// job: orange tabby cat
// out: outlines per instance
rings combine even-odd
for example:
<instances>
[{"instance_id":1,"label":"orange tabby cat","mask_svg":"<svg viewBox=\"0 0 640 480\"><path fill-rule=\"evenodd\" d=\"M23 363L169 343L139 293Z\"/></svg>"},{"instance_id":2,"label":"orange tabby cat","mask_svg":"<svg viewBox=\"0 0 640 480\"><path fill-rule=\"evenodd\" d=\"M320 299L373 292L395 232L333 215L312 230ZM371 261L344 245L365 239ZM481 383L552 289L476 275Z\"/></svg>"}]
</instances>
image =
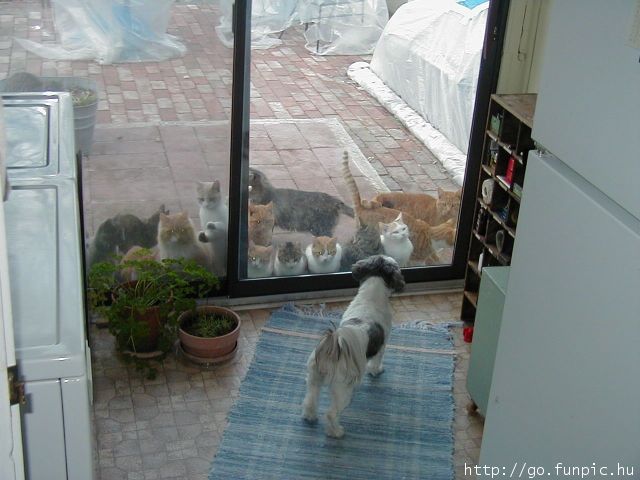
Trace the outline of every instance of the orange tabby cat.
<instances>
[{"instance_id":1,"label":"orange tabby cat","mask_svg":"<svg viewBox=\"0 0 640 480\"><path fill-rule=\"evenodd\" d=\"M446 191L438 186L438 199L426 193L396 192L386 192L377 194L373 199L382 206L395 209L412 216L417 219L422 220L431 225L436 225L451 220L457 221L460 204L460 200L461 190L454 191Z\"/></svg>"},{"instance_id":2,"label":"orange tabby cat","mask_svg":"<svg viewBox=\"0 0 640 480\"><path fill-rule=\"evenodd\" d=\"M275 218L273 210L273 202L270 202L265 205L261 205L250 203L249 208L248 233L249 238L255 245L268 246L272 244L272 236L275 222Z\"/></svg>"},{"instance_id":3,"label":"orange tabby cat","mask_svg":"<svg viewBox=\"0 0 640 480\"><path fill-rule=\"evenodd\" d=\"M171 214L160 213L160 217L158 225L158 257L160 260L169 259L178 259L183 258L193 260L200 265L206 268L211 268L211 259L208 251L201 242L197 239L194 227L186 211L181 213Z\"/></svg>"},{"instance_id":4,"label":"orange tabby cat","mask_svg":"<svg viewBox=\"0 0 640 480\"><path fill-rule=\"evenodd\" d=\"M438 240L451 238L455 236L455 228L451 222L446 222L439 225L433 226L408 214L404 213L402 217L404 222L409 228L411 242L414 248L411 258L420 261L425 261L429 263L438 263L439 259L431 244L432 239ZM380 223L392 223L398 216L401 211L380 205L378 202L362 201L357 186L350 170L348 152L345 151L343 155L342 170L345 181L353 197L354 209L359 225L369 226L377 230Z\"/></svg>"}]
</instances>

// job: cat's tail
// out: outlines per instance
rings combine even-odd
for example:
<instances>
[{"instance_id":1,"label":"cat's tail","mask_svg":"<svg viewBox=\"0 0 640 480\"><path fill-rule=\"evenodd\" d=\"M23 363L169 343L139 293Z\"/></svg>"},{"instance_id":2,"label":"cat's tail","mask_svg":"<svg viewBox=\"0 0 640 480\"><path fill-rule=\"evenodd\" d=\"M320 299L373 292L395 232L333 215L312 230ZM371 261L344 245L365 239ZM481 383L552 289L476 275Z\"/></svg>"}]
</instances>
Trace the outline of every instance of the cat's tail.
<instances>
[{"instance_id":1,"label":"cat's tail","mask_svg":"<svg viewBox=\"0 0 640 480\"><path fill-rule=\"evenodd\" d=\"M456 229L454 225L454 221L451 219L447 221L438 225L432 226L430 228L430 234L434 240L442 240L446 242L450 245L454 244L456 233Z\"/></svg>"},{"instance_id":2,"label":"cat's tail","mask_svg":"<svg viewBox=\"0 0 640 480\"><path fill-rule=\"evenodd\" d=\"M350 216L354 217L354 213L358 213L360 209L362 203L358 188L349 166L349 154L346 150L343 152L342 163L342 173L346 184L352 196L354 207Z\"/></svg>"}]
</instances>

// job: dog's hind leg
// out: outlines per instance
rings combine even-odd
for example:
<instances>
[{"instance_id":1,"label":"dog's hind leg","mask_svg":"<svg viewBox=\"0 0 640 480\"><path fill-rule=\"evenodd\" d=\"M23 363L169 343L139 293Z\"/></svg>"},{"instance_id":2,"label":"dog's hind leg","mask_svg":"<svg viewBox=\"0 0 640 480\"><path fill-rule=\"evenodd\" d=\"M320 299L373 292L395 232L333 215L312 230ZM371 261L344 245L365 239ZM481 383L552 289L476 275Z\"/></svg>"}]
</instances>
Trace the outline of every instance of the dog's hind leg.
<instances>
[{"instance_id":1,"label":"dog's hind leg","mask_svg":"<svg viewBox=\"0 0 640 480\"><path fill-rule=\"evenodd\" d=\"M313 423L317 421L317 410L320 391L322 384L322 378L317 371L313 367L309 367L307 378L307 390L305 398L303 402L303 407L302 418L308 422Z\"/></svg>"},{"instance_id":2,"label":"dog's hind leg","mask_svg":"<svg viewBox=\"0 0 640 480\"><path fill-rule=\"evenodd\" d=\"M367 367L366 372L373 376L377 376L383 372L384 368L382 364L383 357L385 349L384 344L380 349L377 354L369 359L367 363Z\"/></svg>"},{"instance_id":3,"label":"dog's hind leg","mask_svg":"<svg viewBox=\"0 0 640 480\"><path fill-rule=\"evenodd\" d=\"M336 383L331 385L331 405L326 417L327 421L326 430L326 434L331 437L340 438L344 436L344 430L339 421L340 414L348 406L351 401L354 385L348 385L341 383Z\"/></svg>"}]
</instances>

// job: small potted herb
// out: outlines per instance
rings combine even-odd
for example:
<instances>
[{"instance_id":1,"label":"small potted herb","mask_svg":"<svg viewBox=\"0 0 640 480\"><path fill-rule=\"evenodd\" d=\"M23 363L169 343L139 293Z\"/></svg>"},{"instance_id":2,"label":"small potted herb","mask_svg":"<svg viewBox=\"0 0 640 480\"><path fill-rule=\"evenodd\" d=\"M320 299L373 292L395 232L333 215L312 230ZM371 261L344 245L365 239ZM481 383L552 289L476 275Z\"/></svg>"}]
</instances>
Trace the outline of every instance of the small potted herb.
<instances>
[{"instance_id":1,"label":"small potted herb","mask_svg":"<svg viewBox=\"0 0 640 480\"><path fill-rule=\"evenodd\" d=\"M89 304L95 312L101 315L106 319L109 331L115 337L117 349L129 357L140 358L162 356L172 347L177 337L178 318L182 312L195 309L196 299L209 295L213 289L218 287L218 281L215 276L192 260L178 259L155 260L150 251L142 249L134 258L115 262L99 262L93 265L88 277L89 289ZM132 281L122 281L129 278L136 278Z\"/></svg>"},{"instance_id":2,"label":"small potted herb","mask_svg":"<svg viewBox=\"0 0 640 480\"><path fill-rule=\"evenodd\" d=\"M232 310L218 306L204 305L182 313L178 321L180 326L179 331L180 345L186 357L197 363L217 363L231 358L235 355L241 322L237 313Z\"/></svg>"}]
</instances>

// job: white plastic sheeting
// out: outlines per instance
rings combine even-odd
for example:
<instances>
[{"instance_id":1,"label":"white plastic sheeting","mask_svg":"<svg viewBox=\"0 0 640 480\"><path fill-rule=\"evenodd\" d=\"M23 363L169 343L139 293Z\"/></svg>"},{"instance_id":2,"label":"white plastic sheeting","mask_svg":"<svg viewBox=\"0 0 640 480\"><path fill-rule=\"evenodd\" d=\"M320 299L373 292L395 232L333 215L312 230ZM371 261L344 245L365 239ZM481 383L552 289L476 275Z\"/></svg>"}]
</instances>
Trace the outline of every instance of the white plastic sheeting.
<instances>
[{"instance_id":1,"label":"white plastic sheeting","mask_svg":"<svg viewBox=\"0 0 640 480\"><path fill-rule=\"evenodd\" d=\"M386 0L306 0L301 2L300 15L301 22L309 25L305 31L306 49L321 55L359 55L372 53L389 19Z\"/></svg>"},{"instance_id":2,"label":"white plastic sheeting","mask_svg":"<svg viewBox=\"0 0 640 480\"><path fill-rule=\"evenodd\" d=\"M55 28L60 44L42 44L24 39L16 39L24 48L42 57L57 60L93 60L101 64L124 62L160 61L181 56L186 52L186 47L173 36L166 33L174 0L52 0L54 10Z\"/></svg>"},{"instance_id":3,"label":"white plastic sheeting","mask_svg":"<svg viewBox=\"0 0 640 480\"><path fill-rule=\"evenodd\" d=\"M387 86L376 74L372 72L368 63L364 62L356 62L348 68L348 76L362 87L375 98L400 121L430 150L456 183L463 186L466 163L466 155L450 142L448 138L430 124Z\"/></svg>"},{"instance_id":4,"label":"white plastic sheeting","mask_svg":"<svg viewBox=\"0 0 640 480\"><path fill-rule=\"evenodd\" d=\"M306 48L313 53L321 55L356 55L372 53L377 42L389 18L386 0L253 0L251 26L252 49L268 48L281 44L280 36L287 28L303 23L305 27ZM215 29L222 43L229 48L233 46L232 12L234 0L221 0L221 14L220 23Z\"/></svg>"},{"instance_id":5,"label":"white plastic sheeting","mask_svg":"<svg viewBox=\"0 0 640 480\"><path fill-rule=\"evenodd\" d=\"M389 87L428 122L441 132L460 150L466 154L470 135L477 81L483 45L487 13L489 2L483 3L472 9L460 5L454 0L413 0L399 8L388 23L375 49L370 69Z\"/></svg>"}]
</instances>

